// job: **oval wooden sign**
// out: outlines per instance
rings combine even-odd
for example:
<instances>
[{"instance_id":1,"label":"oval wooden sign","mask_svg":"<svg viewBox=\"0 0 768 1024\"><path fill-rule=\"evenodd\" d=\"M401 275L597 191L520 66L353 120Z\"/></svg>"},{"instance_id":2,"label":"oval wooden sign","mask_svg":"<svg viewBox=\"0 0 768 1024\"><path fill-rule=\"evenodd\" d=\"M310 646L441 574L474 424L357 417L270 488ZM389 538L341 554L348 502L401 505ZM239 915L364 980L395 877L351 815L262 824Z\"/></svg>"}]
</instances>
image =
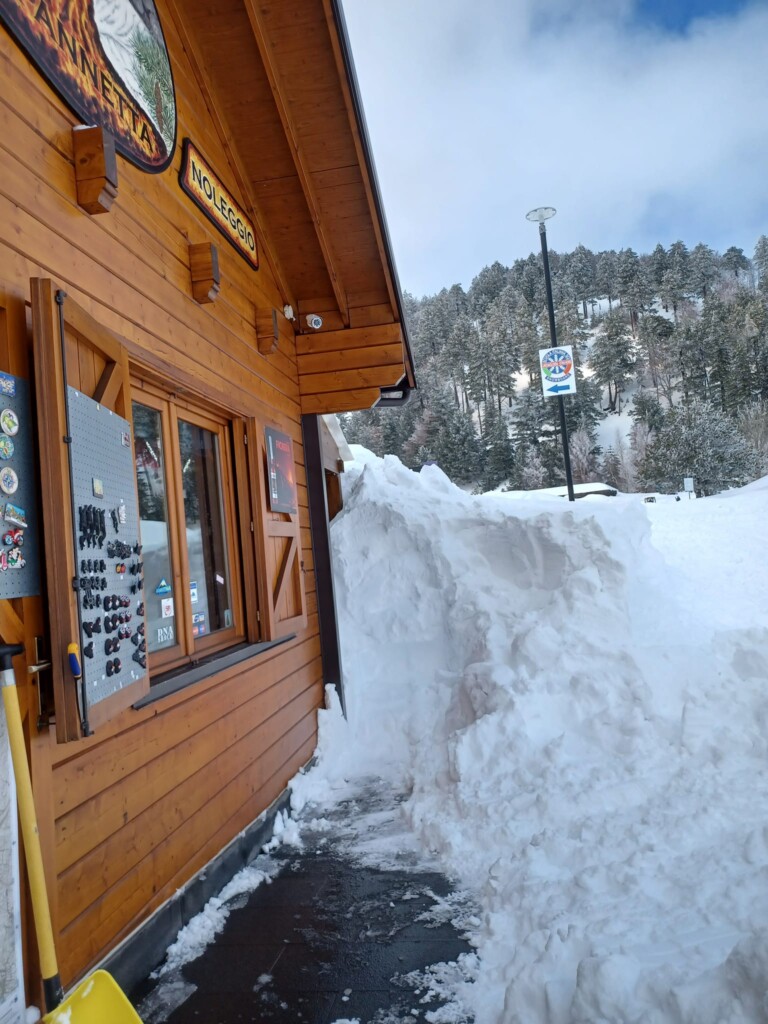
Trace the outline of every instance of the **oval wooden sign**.
<instances>
[{"instance_id":1,"label":"oval wooden sign","mask_svg":"<svg viewBox=\"0 0 768 1024\"><path fill-rule=\"evenodd\" d=\"M168 53L154 0L22 0L4 0L0 5L0 20L49 83L85 124L101 125L114 136L117 150L135 165L149 172L163 171L171 161L175 148L177 124L175 91Z\"/></svg>"}]
</instances>

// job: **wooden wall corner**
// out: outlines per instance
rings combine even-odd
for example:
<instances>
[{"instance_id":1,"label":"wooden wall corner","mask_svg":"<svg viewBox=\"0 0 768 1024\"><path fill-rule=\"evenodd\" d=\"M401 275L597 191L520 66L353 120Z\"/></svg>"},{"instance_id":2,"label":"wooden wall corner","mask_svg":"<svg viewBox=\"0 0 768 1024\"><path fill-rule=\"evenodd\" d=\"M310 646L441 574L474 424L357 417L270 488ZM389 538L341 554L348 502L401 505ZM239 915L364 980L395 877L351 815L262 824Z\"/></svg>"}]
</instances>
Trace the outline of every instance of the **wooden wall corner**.
<instances>
[{"instance_id":1,"label":"wooden wall corner","mask_svg":"<svg viewBox=\"0 0 768 1024\"><path fill-rule=\"evenodd\" d=\"M211 243L189 243L189 255L193 297L198 303L203 304L215 301L220 289L220 275L218 253L217 247Z\"/></svg>"},{"instance_id":2,"label":"wooden wall corner","mask_svg":"<svg viewBox=\"0 0 768 1024\"><path fill-rule=\"evenodd\" d=\"M118 183L116 155L114 139L102 126L87 126L83 125L72 128L74 164L78 205L91 215L105 213L109 211L117 195Z\"/></svg>"}]
</instances>

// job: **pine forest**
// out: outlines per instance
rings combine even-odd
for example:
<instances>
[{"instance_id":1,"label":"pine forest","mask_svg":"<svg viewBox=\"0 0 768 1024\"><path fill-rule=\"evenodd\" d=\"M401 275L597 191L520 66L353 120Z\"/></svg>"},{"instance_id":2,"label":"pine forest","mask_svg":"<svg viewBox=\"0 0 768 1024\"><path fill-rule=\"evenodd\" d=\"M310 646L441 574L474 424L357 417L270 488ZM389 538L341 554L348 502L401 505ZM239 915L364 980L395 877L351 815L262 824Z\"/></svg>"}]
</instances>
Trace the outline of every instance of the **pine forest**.
<instances>
[{"instance_id":1,"label":"pine forest","mask_svg":"<svg viewBox=\"0 0 768 1024\"><path fill-rule=\"evenodd\" d=\"M694 477L697 493L710 494L768 474L768 237L762 235L751 258L734 245L721 254L701 242L690 249L681 241L640 256L630 248L595 253L580 245L570 253L549 252L558 344L573 346L578 391L564 399L574 482L600 481L623 491L679 492L685 477ZM420 300L405 292L403 300L419 387L405 406L350 414L341 419L348 441L366 446L379 455L394 453L413 469L435 462L458 485L481 491L497 488L530 489L565 483L557 401L542 396L538 350L551 346L543 266L540 252L506 267L497 262L481 270L466 291L458 284Z\"/></svg>"}]
</instances>

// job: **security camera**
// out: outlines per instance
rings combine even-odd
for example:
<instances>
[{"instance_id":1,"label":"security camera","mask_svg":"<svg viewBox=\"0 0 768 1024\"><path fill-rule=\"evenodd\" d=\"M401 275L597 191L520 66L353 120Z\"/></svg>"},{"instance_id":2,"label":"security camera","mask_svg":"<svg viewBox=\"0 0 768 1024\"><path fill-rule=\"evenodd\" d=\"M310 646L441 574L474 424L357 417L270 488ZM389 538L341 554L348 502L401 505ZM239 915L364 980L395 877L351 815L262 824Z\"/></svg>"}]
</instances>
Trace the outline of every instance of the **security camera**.
<instances>
[{"instance_id":1,"label":"security camera","mask_svg":"<svg viewBox=\"0 0 768 1024\"><path fill-rule=\"evenodd\" d=\"M293 308L290 304L286 304L283 308L283 313L286 319L290 321L294 320L295 316Z\"/></svg>"},{"instance_id":2,"label":"security camera","mask_svg":"<svg viewBox=\"0 0 768 1024\"><path fill-rule=\"evenodd\" d=\"M316 314L310 314L306 316L306 323L308 327L314 330L318 330L322 327L323 323L322 317Z\"/></svg>"}]
</instances>

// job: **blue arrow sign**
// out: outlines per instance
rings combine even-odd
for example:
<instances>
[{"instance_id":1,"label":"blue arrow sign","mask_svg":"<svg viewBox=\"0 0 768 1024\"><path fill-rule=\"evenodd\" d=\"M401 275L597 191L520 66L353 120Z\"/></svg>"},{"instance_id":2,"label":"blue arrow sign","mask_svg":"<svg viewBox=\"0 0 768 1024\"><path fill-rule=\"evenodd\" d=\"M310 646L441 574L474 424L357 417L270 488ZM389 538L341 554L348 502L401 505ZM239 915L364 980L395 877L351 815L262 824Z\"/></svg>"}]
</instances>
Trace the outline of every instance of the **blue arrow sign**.
<instances>
[{"instance_id":1,"label":"blue arrow sign","mask_svg":"<svg viewBox=\"0 0 768 1024\"><path fill-rule=\"evenodd\" d=\"M561 385L555 385L547 388L547 391L551 393L567 392L572 390L571 386L567 384L563 384Z\"/></svg>"}]
</instances>

